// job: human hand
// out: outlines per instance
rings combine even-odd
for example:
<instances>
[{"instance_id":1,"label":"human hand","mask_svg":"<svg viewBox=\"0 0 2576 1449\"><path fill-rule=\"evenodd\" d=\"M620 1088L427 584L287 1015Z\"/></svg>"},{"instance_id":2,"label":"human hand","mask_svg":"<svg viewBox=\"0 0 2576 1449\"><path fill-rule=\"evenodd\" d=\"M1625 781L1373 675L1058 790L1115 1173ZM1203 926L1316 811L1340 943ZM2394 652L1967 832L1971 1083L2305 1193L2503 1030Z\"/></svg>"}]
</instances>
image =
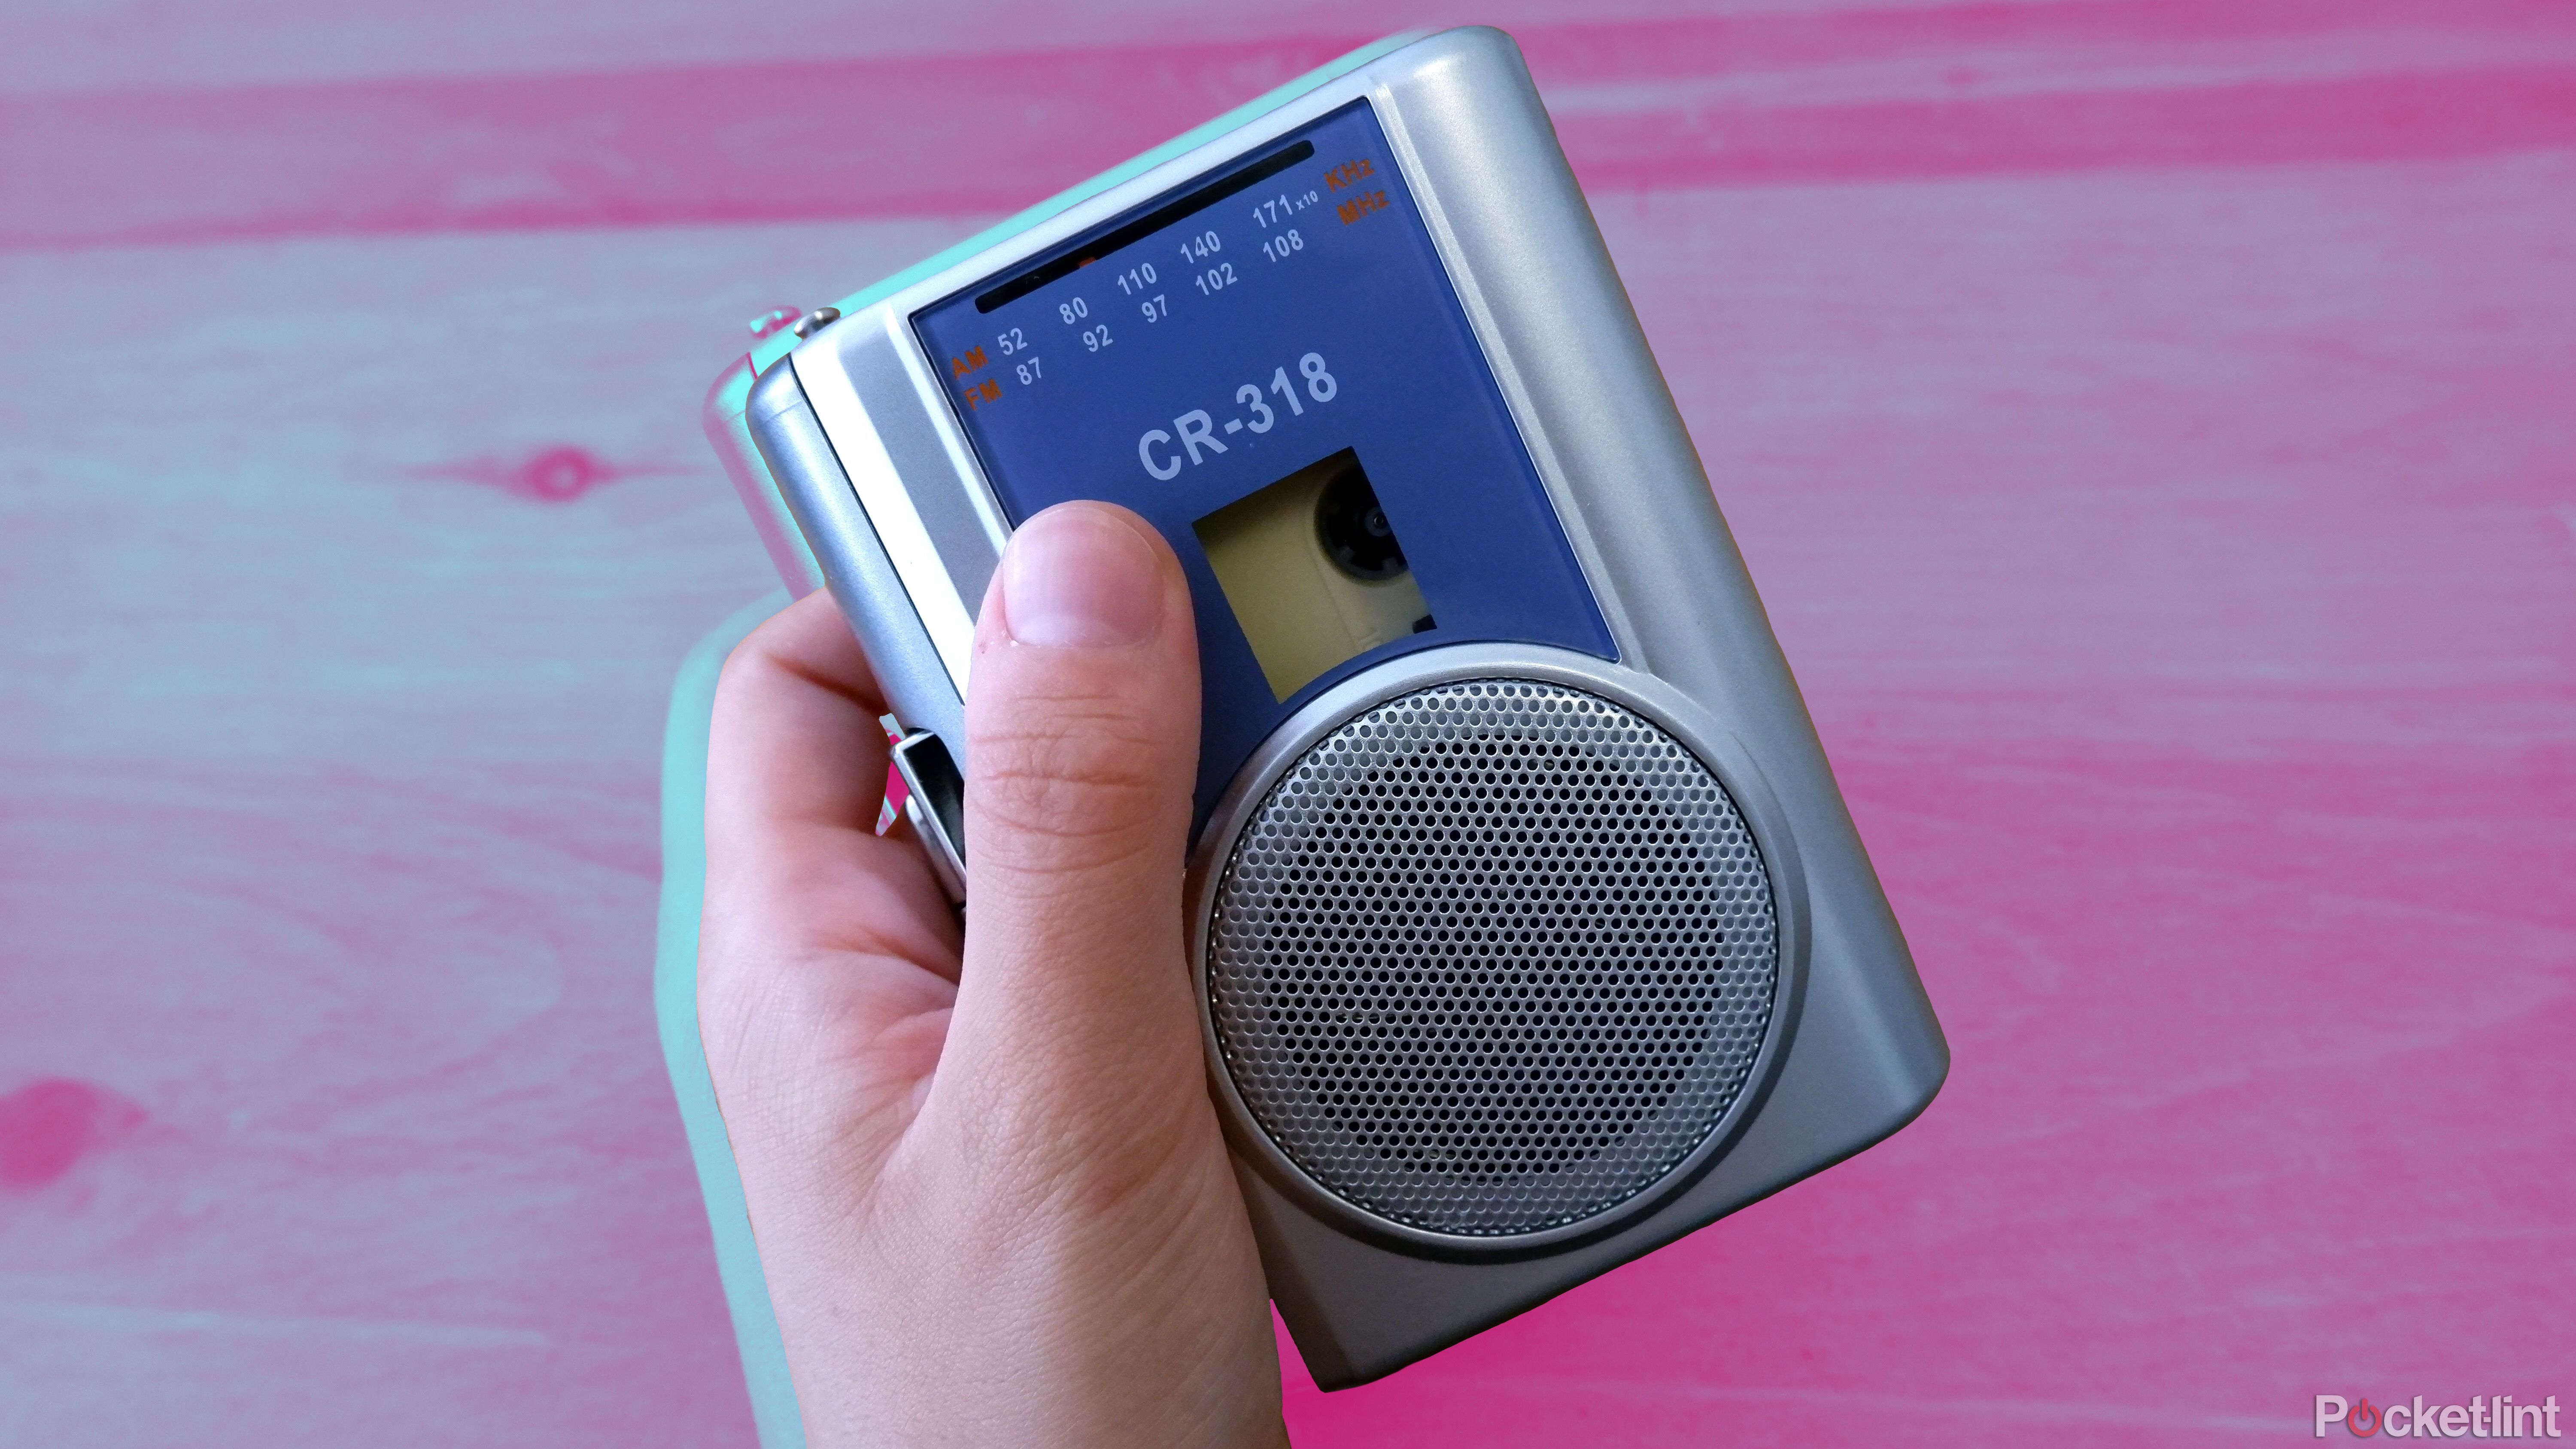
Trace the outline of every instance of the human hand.
<instances>
[{"instance_id":1,"label":"human hand","mask_svg":"<svg viewBox=\"0 0 2576 1449\"><path fill-rule=\"evenodd\" d=\"M826 595L813 594L760 626L728 659L714 705L706 801L707 881L698 970L701 1034L812 1445L1283 1445L1278 1368L1262 1272L1207 1089L1183 936L1183 863L1197 753L1199 680L1188 588L1167 545L1125 509L1081 502L1033 517L1013 538L979 616L967 719L972 904L962 930L912 841L872 833L888 757L875 717L885 710L863 656Z\"/></svg>"}]
</instances>

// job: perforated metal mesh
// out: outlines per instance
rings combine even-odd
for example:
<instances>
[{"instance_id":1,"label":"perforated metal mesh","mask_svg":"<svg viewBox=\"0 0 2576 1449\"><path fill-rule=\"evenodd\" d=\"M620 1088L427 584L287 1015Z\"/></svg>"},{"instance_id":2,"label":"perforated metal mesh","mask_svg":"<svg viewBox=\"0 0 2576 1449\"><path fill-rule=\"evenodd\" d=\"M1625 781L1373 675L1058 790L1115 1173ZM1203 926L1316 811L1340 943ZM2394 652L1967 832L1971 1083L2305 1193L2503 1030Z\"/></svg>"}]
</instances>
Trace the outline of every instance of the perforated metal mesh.
<instances>
[{"instance_id":1,"label":"perforated metal mesh","mask_svg":"<svg viewBox=\"0 0 2576 1449\"><path fill-rule=\"evenodd\" d=\"M1600 1214L1655 1185L1702 1141L1741 1091L1769 1020L1777 978L1777 931L1768 879L1743 818L1716 777L1671 736L1623 706L1579 690L1524 680L1483 680L1431 688L1372 707L1320 740L1267 794L1242 832L1212 905L1207 981L1217 1040L1239 1094L1270 1139L1328 1192L1388 1219L1437 1233L1475 1237L1539 1232Z\"/></svg>"}]
</instances>

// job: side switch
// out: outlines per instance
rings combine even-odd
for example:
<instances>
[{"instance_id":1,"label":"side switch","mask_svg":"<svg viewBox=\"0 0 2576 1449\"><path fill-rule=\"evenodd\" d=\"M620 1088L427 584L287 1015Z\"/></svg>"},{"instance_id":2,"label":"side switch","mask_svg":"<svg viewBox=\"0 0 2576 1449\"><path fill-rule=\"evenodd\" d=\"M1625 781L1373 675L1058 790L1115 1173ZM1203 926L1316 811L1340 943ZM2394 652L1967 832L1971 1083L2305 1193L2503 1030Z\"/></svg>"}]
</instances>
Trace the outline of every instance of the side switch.
<instances>
[{"instance_id":1,"label":"side switch","mask_svg":"<svg viewBox=\"0 0 2576 1449\"><path fill-rule=\"evenodd\" d=\"M892 747L892 760L906 787L905 813L928 856L933 870L953 902L965 901L965 869L962 777L945 745L932 733L921 731L908 734Z\"/></svg>"}]
</instances>

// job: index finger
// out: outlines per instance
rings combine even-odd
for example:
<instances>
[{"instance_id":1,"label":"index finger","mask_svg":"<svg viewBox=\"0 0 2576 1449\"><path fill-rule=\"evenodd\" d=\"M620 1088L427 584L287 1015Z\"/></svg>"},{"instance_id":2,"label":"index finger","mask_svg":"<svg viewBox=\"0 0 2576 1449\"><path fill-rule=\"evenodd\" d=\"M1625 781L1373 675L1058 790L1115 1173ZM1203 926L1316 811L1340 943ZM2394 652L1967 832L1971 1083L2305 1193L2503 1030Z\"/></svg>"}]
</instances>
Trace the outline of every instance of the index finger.
<instances>
[{"instance_id":1,"label":"index finger","mask_svg":"<svg viewBox=\"0 0 2576 1449\"><path fill-rule=\"evenodd\" d=\"M728 657L717 689L711 723L705 815L710 880L722 874L730 890L745 893L772 925L789 927L808 944L899 955L954 976L955 920L917 847L908 838L874 833L889 757L878 717L887 709L866 659L827 592L818 590L761 624Z\"/></svg>"}]
</instances>

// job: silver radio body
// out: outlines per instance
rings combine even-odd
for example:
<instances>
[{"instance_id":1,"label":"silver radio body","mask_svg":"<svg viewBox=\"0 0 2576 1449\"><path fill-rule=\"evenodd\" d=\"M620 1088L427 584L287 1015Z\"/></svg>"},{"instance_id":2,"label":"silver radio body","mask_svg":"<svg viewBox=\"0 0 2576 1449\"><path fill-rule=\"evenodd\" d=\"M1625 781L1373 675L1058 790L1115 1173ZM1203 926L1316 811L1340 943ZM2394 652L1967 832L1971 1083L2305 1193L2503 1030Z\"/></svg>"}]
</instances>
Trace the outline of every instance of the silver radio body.
<instances>
[{"instance_id":1,"label":"silver radio body","mask_svg":"<svg viewBox=\"0 0 2576 1449\"><path fill-rule=\"evenodd\" d=\"M1947 1073L1948 1050L1743 562L1516 47L1498 31L1466 28L1376 46L865 294L753 356L717 394L708 425L792 584L827 584L865 648L904 731L915 826L971 901L971 852L957 824L973 615L1015 519L1058 496L1109 497L1156 518L1191 572L1212 686L1189 908L1208 1065L1275 1300L1316 1379L1328 1389L1377 1378L1882 1140L1925 1108ZM1226 419L1173 390L1225 365L1245 379ZM1429 415L1371 402L1408 376L1386 359L1412 358Z\"/></svg>"}]
</instances>

